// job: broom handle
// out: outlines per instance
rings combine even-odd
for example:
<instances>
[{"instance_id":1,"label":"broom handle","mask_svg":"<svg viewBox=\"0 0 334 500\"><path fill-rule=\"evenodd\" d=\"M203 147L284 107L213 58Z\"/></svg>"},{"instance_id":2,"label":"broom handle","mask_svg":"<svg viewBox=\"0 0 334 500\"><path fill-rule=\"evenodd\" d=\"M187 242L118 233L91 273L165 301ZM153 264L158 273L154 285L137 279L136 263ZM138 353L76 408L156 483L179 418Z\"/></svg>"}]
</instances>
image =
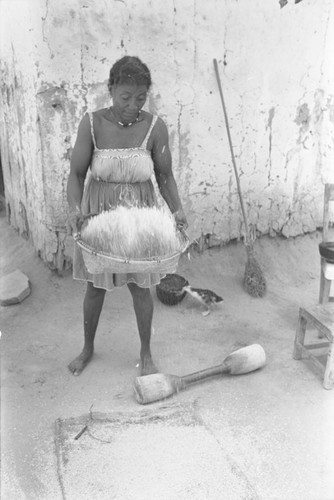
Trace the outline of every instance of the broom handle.
<instances>
[{"instance_id":1,"label":"broom handle","mask_svg":"<svg viewBox=\"0 0 334 500\"><path fill-rule=\"evenodd\" d=\"M245 225L246 238L245 238L247 243L250 243L249 235L249 231L247 219L241 189L237 168L234 155L232 142L229 125L227 113L222 88L219 72L218 64L216 59L213 60L220 95L223 109L228 138L233 166L235 174L240 202Z\"/></svg>"},{"instance_id":2,"label":"broom handle","mask_svg":"<svg viewBox=\"0 0 334 500\"><path fill-rule=\"evenodd\" d=\"M193 373L185 376L180 377L180 378L182 382L185 386L203 379L218 375L220 375L224 373L227 373L231 370L223 364L213 367L209 368L199 371Z\"/></svg>"}]
</instances>

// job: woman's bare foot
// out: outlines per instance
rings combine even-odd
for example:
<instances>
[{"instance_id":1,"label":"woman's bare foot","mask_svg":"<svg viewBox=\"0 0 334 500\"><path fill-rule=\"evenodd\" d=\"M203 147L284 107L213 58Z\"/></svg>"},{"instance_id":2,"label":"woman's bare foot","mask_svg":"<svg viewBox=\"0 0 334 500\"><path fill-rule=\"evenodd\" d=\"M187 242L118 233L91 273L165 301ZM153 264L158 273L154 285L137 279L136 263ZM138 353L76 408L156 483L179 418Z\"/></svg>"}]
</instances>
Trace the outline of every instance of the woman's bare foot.
<instances>
[{"instance_id":1,"label":"woman's bare foot","mask_svg":"<svg viewBox=\"0 0 334 500\"><path fill-rule=\"evenodd\" d=\"M84 369L91 359L93 354L93 350L86 350L84 349L81 354L72 361L68 366L69 370L71 371L73 375L78 376Z\"/></svg>"},{"instance_id":2,"label":"woman's bare foot","mask_svg":"<svg viewBox=\"0 0 334 500\"><path fill-rule=\"evenodd\" d=\"M152 374L160 372L158 370L153 362L152 358L150 355L141 356L141 358L140 375L143 376Z\"/></svg>"}]
</instances>

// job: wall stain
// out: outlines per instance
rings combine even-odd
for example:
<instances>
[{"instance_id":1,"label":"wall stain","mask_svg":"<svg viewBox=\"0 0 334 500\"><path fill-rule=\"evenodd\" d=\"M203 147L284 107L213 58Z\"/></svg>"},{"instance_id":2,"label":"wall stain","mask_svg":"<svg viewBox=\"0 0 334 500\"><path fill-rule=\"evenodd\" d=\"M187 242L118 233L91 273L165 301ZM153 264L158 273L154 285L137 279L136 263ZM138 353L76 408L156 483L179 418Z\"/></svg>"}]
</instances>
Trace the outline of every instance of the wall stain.
<instances>
[{"instance_id":1,"label":"wall stain","mask_svg":"<svg viewBox=\"0 0 334 500\"><path fill-rule=\"evenodd\" d=\"M41 16L42 24L42 32L43 42L45 42L49 50L51 59L55 58L54 57L54 54L52 50L51 49L49 37L47 36L46 35L45 31L47 19L49 14L49 0L46 0L45 7L45 14L42 18Z\"/></svg>"},{"instance_id":2,"label":"wall stain","mask_svg":"<svg viewBox=\"0 0 334 500\"><path fill-rule=\"evenodd\" d=\"M297 113L296 117L294 121L298 125L305 131L308 129L311 117L310 115L310 111L307 103L303 104L297 108Z\"/></svg>"},{"instance_id":3,"label":"wall stain","mask_svg":"<svg viewBox=\"0 0 334 500\"><path fill-rule=\"evenodd\" d=\"M275 109L273 106L269 111L268 121L266 126L266 130L270 129L269 130L269 157L267 163L269 167L268 172L268 185L269 187L271 183L271 179L272 159L272 125L273 119L275 115Z\"/></svg>"},{"instance_id":4,"label":"wall stain","mask_svg":"<svg viewBox=\"0 0 334 500\"><path fill-rule=\"evenodd\" d=\"M23 221L23 229L21 233L22 237L26 239L27 240L29 239L29 235L30 233L28 221L26 208L22 201L20 201L19 204L19 214L21 217Z\"/></svg>"}]
</instances>

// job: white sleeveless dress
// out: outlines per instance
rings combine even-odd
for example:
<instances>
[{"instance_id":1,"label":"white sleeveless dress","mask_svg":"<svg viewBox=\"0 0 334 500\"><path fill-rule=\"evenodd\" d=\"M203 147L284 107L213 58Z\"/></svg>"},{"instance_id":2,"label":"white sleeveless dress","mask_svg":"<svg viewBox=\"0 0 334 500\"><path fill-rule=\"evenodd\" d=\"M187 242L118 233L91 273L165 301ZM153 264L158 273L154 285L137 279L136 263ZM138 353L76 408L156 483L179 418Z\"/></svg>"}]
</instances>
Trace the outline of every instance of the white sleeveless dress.
<instances>
[{"instance_id":1,"label":"white sleeveless dress","mask_svg":"<svg viewBox=\"0 0 334 500\"><path fill-rule=\"evenodd\" d=\"M99 149L96 145L94 130L93 113L89 113L94 149L89 172L85 185L81 206L83 214L96 213L111 209L119 205L153 206L157 204L151 177L154 172L154 166L150 151L147 150L147 143L158 116L152 116L151 124L144 140L140 146L131 148L113 149ZM159 283L164 274L155 273L151 274L133 273L124 274L108 272L97 274L92 274L87 271L80 247L75 243L73 262L73 278L92 282L95 287L111 291L116 286L122 286L127 283L132 282L141 287L147 288Z\"/></svg>"}]
</instances>

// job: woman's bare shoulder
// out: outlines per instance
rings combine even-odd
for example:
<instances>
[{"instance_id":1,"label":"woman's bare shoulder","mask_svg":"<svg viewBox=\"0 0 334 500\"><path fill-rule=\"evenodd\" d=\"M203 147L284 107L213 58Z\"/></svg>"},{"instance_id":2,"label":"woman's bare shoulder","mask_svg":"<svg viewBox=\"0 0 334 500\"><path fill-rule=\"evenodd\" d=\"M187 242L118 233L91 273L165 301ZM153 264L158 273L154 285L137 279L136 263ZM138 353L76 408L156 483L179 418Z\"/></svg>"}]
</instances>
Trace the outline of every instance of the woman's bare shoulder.
<instances>
[{"instance_id":1,"label":"woman's bare shoulder","mask_svg":"<svg viewBox=\"0 0 334 500\"><path fill-rule=\"evenodd\" d=\"M93 114L94 119L108 119L109 108L102 108L91 112L92 116Z\"/></svg>"},{"instance_id":2,"label":"woman's bare shoulder","mask_svg":"<svg viewBox=\"0 0 334 500\"><path fill-rule=\"evenodd\" d=\"M158 140L165 139L165 141L168 137L168 131L167 126L164 120L159 116L158 115L154 126L152 132L152 136L154 140L160 139Z\"/></svg>"},{"instance_id":3,"label":"woman's bare shoulder","mask_svg":"<svg viewBox=\"0 0 334 500\"><path fill-rule=\"evenodd\" d=\"M82 117L79 123L78 130L78 136L87 135L85 134L90 133L90 121L88 113L85 113Z\"/></svg>"}]
</instances>

